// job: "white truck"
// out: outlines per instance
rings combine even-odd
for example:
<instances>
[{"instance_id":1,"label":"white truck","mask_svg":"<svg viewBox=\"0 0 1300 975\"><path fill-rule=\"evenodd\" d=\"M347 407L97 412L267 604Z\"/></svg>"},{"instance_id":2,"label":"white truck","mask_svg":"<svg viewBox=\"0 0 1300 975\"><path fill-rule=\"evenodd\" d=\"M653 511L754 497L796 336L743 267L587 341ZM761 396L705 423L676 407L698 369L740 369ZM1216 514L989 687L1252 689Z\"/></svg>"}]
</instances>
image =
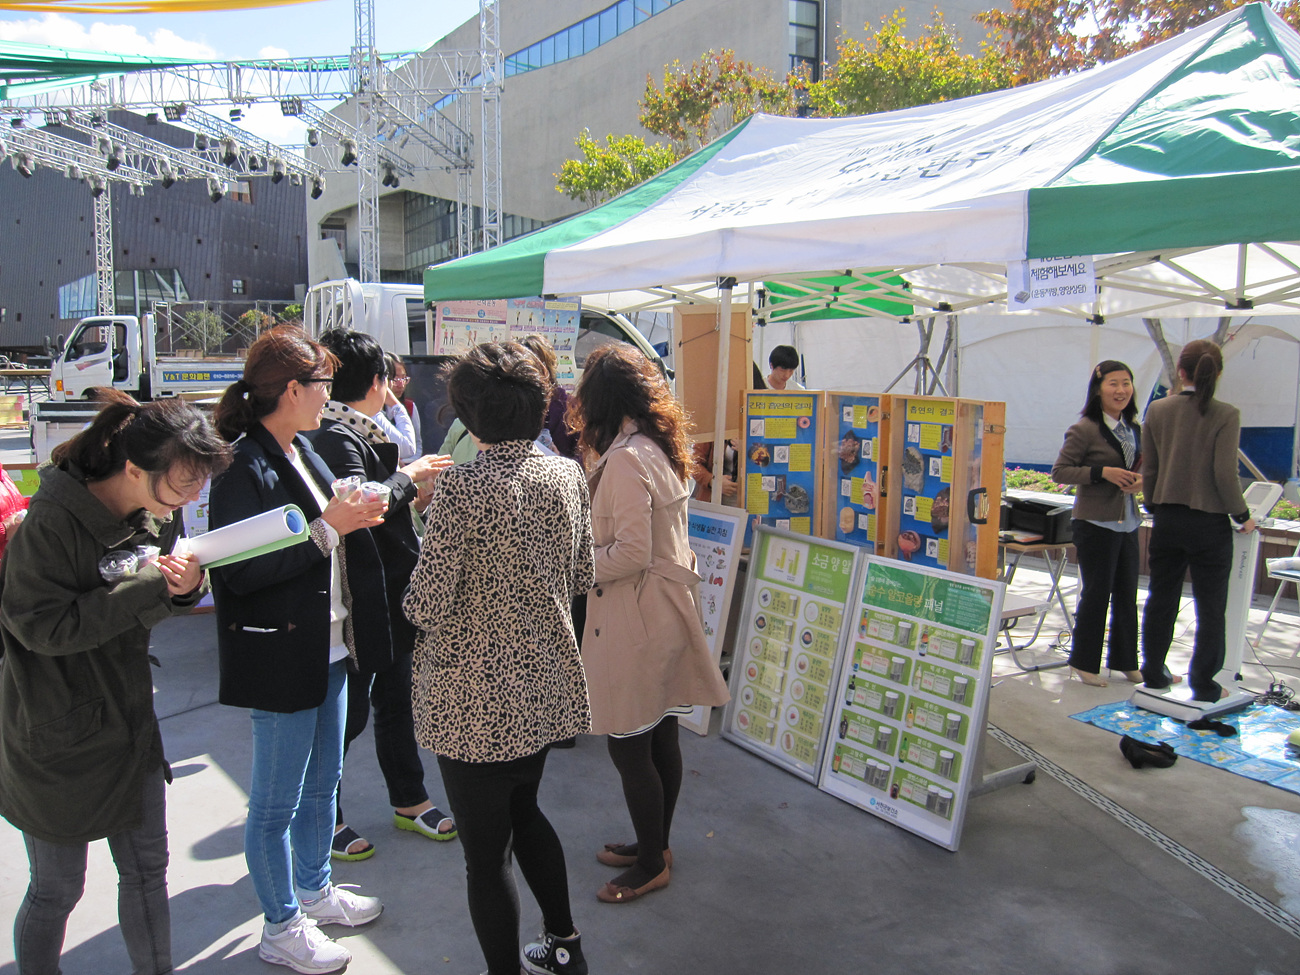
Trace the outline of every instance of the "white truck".
<instances>
[{"instance_id":1,"label":"white truck","mask_svg":"<svg viewBox=\"0 0 1300 975\"><path fill-rule=\"evenodd\" d=\"M237 357L184 357L158 353L154 315L140 317L119 315L86 317L75 326L69 339L55 353L51 362L50 400L34 402L31 417L31 440L36 463L47 461L53 447L79 432L97 413L99 405L86 397L93 387L114 387L141 401L176 396L192 399L215 398L243 374L243 360Z\"/></svg>"},{"instance_id":2,"label":"white truck","mask_svg":"<svg viewBox=\"0 0 1300 975\"><path fill-rule=\"evenodd\" d=\"M363 284L353 279L322 282L306 293L303 309L304 328L313 337L333 326L363 331L375 337L384 349L402 355L426 355L430 353L429 339L433 333L433 310L425 307L423 286L411 284ZM593 307L583 302L575 358L579 373L588 354L596 348L611 341L628 341L662 366L661 356L629 320L618 313Z\"/></svg>"}]
</instances>

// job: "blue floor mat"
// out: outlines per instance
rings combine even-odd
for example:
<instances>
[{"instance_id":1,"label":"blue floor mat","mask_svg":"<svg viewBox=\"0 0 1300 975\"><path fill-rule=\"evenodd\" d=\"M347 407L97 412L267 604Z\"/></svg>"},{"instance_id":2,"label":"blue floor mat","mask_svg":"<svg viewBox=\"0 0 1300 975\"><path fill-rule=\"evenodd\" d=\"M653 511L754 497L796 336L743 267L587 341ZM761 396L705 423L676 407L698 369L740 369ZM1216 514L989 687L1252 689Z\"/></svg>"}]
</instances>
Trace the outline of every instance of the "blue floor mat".
<instances>
[{"instance_id":1,"label":"blue floor mat","mask_svg":"<svg viewBox=\"0 0 1300 975\"><path fill-rule=\"evenodd\" d=\"M1140 708L1127 701L1100 706L1071 716L1076 720L1149 743L1168 742L1179 755L1299 794L1300 790L1300 751L1287 744L1287 734L1300 727L1300 712L1290 712L1274 706L1254 704L1244 710L1220 716L1218 720L1238 728L1238 736L1225 738L1212 731L1190 731L1184 723Z\"/></svg>"}]
</instances>

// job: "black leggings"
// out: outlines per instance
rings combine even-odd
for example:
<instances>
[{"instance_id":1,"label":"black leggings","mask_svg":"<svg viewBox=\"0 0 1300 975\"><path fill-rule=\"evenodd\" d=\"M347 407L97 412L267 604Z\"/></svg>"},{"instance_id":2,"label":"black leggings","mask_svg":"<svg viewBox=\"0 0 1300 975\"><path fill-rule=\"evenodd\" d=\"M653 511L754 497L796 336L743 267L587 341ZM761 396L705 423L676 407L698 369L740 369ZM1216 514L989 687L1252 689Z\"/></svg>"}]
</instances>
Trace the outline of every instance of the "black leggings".
<instances>
[{"instance_id":1,"label":"black leggings","mask_svg":"<svg viewBox=\"0 0 1300 975\"><path fill-rule=\"evenodd\" d=\"M468 902L471 919L491 975L518 975L520 903L511 865L511 851L542 912L546 931L562 938L574 934L563 849L553 828L536 803L548 748L531 755L506 762L470 763L438 756L445 790L460 832L460 840L466 863Z\"/></svg>"},{"instance_id":2,"label":"black leggings","mask_svg":"<svg viewBox=\"0 0 1300 975\"><path fill-rule=\"evenodd\" d=\"M652 729L634 736L621 738L608 737L608 751L621 777L624 794L638 844L638 865L656 875L663 869L662 852L668 847L671 824L682 781L682 760L678 737L678 720L671 715L664 718Z\"/></svg>"}]
</instances>

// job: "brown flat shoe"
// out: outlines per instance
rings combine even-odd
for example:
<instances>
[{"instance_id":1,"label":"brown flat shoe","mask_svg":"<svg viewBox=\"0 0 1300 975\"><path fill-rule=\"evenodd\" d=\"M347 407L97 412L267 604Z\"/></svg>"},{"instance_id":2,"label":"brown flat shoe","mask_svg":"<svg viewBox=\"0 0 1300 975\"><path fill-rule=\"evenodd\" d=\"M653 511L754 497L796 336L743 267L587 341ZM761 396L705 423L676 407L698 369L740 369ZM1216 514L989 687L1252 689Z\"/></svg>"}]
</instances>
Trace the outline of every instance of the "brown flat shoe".
<instances>
[{"instance_id":1,"label":"brown flat shoe","mask_svg":"<svg viewBox=\"0 0 1300 975\"><path fill-rule=\"evenodd\" d=\"M666 887L670 880L670 869L666 866L662 872L644 885L635 889L623 886L616 886L612 883L606 883L602 888L598 890L596 896L601 902L617 904L630 902L650 892Z\"/></svg>"},{"instance_id":2,"label":"brown flat shoe","mask_svg":"<svg viewBox=\"0 0 1300 975\"><path fill-rule=\"evenodd\" d=\"M603 849L596 854L596 859L602 864L613 867L627 868L633 866L637 861L637 857L632 855L618 854L617 850L625 848L631 844L615 843L605 844ZM673 865L673 859L671 849L665 849L663 855L666 868Z\"/></svg>"}]
</instances>

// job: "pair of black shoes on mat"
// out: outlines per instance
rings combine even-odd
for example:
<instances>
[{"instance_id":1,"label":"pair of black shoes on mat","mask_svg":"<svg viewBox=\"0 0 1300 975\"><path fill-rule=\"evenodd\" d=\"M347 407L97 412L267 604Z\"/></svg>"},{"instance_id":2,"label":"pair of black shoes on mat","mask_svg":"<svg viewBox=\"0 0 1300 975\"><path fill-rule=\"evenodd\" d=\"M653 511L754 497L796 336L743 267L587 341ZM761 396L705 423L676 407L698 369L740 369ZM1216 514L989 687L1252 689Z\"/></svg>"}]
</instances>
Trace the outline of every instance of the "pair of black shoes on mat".
<instances>
[{"instance_id":1,"label":"pair of black shoes on mat","mask_svg":"<svg viewBox=\"0 0 1300 975\"><path fill-rule=\"evenodd\" d=\"M1123 736L1120 743L1120 751L1135 769L1151 766L1159 768L1168 768L1176 762L1177 756L1172 746L1164 742L1152 745L1129 736Z\"/></svg>"}]
</instances>

